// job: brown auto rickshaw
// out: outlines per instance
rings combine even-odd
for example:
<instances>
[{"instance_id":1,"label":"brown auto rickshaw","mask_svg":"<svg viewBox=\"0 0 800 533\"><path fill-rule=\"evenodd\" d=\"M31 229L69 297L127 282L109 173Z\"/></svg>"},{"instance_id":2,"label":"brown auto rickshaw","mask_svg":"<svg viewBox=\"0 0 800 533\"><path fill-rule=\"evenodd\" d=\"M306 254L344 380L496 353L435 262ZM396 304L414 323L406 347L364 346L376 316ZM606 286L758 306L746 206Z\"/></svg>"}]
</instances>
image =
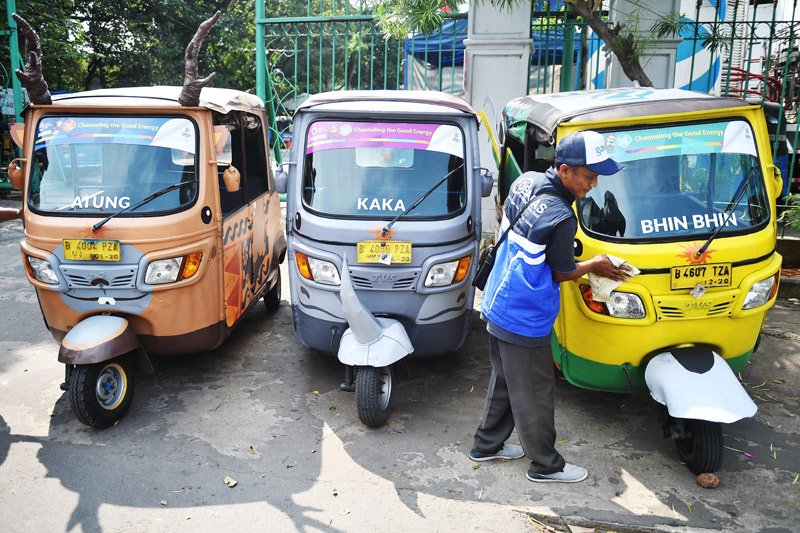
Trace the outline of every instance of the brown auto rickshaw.
<instances>
[{"instance_id":1,"label":"brown auto rickshaw","mask_svg":"<svg viewBox=\"0 0 800 533\"><path fill-rule=\"evenodd\" d=\"M187 83L182 87L156 87L100 90L43 98L29 87L32 103L24 112L24 122L12 130L24 154L12 167L12 182L23 191L25 236L20 245L29 282L35 287L46 326L60 345L58 360L66 365L65 389L78 420L93 427L108 427L123 417L129 408L134 388L134 370L153 371L149 356L191 353L218 347L249 308L262 298L270 312L280 303L280 264L284 259L286 242L281 223L279 197L274 188L269 161L264 104L258 97L238 91L203 87L208 79L196 81L196 56L192 68L187 47ZM217 17L205 22L189 46L195 51Z\"/></svg>"}]
</instances>

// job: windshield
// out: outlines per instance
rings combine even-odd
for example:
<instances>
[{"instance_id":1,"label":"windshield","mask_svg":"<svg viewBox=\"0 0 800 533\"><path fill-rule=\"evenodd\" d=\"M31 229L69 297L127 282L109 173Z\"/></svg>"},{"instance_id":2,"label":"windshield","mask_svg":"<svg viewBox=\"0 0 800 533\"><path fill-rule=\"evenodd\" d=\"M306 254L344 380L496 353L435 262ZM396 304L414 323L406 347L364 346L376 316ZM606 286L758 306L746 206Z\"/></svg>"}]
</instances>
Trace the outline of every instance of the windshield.
<instances>
[{"instance_id":1,"label":"windshield","mask_svg":"<svg viewBox=\"0 0 800 533\"><path fill-rule=\"evenodd\" d=\"M188 118L148 117L46 116L38 123L32 165L29 206L38 212L47 213L91 215L107 215L128 207L151 194L173 184L187 184L121 216L137 216L174 211L194 203L197 193L196 155L197 151L197 135L195 125Z\"/></svg>"},{"instance_id":2,"label":"windshield","mask_svg":"<svg viewBox=\"0 0 800 533\"><path fill-rule=\"evenodd\" d=\"M338 121L317 121L310 126L306 139L303 179L303 203L308 208L327 215L392 218L403 212L450 172L450 176L403 219L438 218L450 216L463 210L466 203L464 160L464 143L462 131L455 125L417 123Z\"/></svg>"},{"instance_id":3,"label":"windshield","mask_svg":"<svg viewBox=\"0 0 800 533\"><path fill-rule=\"evenodd\" d=\"M770 212L753 133L748 123L741 120L610 132L602 132L613 158L624 165L624 170L612 176L601 176L598 185L579 204L579 217L582 225L588 232L628 240L673 240L689 238L706 238L722 225L720 236L749 230L766 222Z\"/></svg>"}]
</instances>

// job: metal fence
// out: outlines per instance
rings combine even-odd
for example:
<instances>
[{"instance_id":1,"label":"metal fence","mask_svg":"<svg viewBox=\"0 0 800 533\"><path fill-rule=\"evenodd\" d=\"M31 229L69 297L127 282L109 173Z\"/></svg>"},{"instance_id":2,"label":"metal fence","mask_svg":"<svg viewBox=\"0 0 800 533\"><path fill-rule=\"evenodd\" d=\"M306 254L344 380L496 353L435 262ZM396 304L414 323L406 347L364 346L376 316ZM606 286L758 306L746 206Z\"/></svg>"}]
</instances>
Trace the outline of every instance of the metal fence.
<instances>
[{"instance_id":1,"label":"metal fence","mask_svg":"<svg viewBox=\"0 0 800 533\"><path fill-rule=\"evenodd\" d=\"M363 3L356 8L347 0L307 0L304 14L265 18L263 1L256 2L257 87L260 95L271 103L274 147L279 160L281 143L286 144L291 121L279 117L289 116L306 95L324 91L350 89L429 89L463 95L464 40L467 32L467 14L448 15L440 31L431 35L411 35L400 41L384 36L374 13ZM796 154L800 147L800 131L796 126L800 101L800 22L794 19L795 8L788 20L777 7L788 3L776 0L768 4L736 0L725 2L690 2L689 15L681 15L677 33L665 37L674 44L675 69L673 87L776 104L770 125L774 132L773 154L786 179L800 187L800 163ZM561 1L533 0L531 6L531 35L533 50L529 67L529 93L548 93L610 86L614 66L600 38ZM645 48L660 44L648 27L639 37Z\"/></svg>"}]
</instances>

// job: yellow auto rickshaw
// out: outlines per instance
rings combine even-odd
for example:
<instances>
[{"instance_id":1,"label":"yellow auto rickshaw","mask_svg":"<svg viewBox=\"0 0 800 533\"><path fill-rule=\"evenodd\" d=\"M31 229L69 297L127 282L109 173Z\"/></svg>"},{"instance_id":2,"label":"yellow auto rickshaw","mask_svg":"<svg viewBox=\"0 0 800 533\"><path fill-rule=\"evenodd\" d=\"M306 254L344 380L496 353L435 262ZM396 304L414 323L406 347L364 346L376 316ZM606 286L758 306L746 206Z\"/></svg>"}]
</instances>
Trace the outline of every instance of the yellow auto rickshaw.
<instances>
[{"instance_id":1,"label":"yellow auto rickshaw","mask_svg":"<svg viewBox=\"0 0 800 533\"><path fill-rule=\"evenodd\" d=\"M150 356L191 353L217 347L231 332L245 312L261 298L272 312L280 303L280 264L284 259L286 242L280 219L280 205L269 165L265 105L258 97L238 91L206 87L196 84L196 49L218 15L203 24L190 45L195 56L187 59L187 84L182 87L156 87L100 90L51 97L45 88L28 86L33 103L24 110L24 124L13 125L12 132L23 154L9 172L15 187L23 191L25 233L20 245L28 280L35 288L47 329L60 344L58 360L66 365L65 384L73 410L80 422L97 427L111 426L128 412L134 389L134 370L152 371ZM32 29L21 19L17 19L30 44Z\"/></svg>"},{"instance_id":2,"label":"yellow auto rickshaw","mask_svg":"<svg viewBox=\"0 0 800 533\"><path fill-rule=\"evenodd\" d=\"M663 408L663 431L675 441L680 457L694 473L716 471L722 462L722 425L756 414L756 407L736 377L757 349L767 310L773 305L779 282L781 257L776 251L776 197L781 192L781 177L772 160L767 128L761 106L677 89L628 88L526 96L512 100L505 106L496 153L500 166L498 210L514 179L527 170L543 171L554 164L556 142L568 133L589 129L601 132L614 159L626 167L620 173L599 179L599 185L575 205L579 226L574 244L577 261L603 253L620 258L639 269L641 273L601 296L587 278L561 285L560 313L551 336L555 364L572 385L613 393L647 391Z\"/></svg>"}]
</instances>

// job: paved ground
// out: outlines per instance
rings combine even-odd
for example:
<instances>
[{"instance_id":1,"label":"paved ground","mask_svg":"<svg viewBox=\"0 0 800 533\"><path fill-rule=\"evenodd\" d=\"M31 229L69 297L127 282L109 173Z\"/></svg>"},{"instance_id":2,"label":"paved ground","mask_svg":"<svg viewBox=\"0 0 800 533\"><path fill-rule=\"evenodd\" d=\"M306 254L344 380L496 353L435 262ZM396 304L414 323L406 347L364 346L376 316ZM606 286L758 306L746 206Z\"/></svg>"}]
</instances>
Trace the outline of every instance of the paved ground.
<instances>
[{"instance_id":1,"label":"paved ground","mask_svg":"<svg viewBox=\"0 0 800 533\"><path fill-rule=\"evenodd\" d=\"M482 406L489 371L486 336L477 319L465 347L457 354L412 363L404 380L397 385L397 410L385 428L369 431L358 422L352 394L340 392L341 369L333 358L300 347L294 335L288 303L284 301L276 315L268 318L261 307L249 313L227 344L211 352L157 361L157 374L140 376L131 413L118 426L101 432L84 427L71 415L68 399L58 388L64 372L56 360L57 346L44 327L33 290L22 277L18 245L22 226L17 222L0 226L0 309L4 322L0 340L0 522L3 531L262 531L485 530L508 531L597 528L621 531L700 531L705 530L796 531L800 512L800 391L800 304L783 299L769 315L761 348L741 376L760 407L755 418L725 426L726 452L718 490L701 489L678 459L670 442L662 439L652 405L636 397L582 391L560 381L557 388L558 446L568 459L588 467L590 479L577 485L536 485L525 480L526 461L477 465L466 458ZM226 475L238 481L232 489L223 484Z\"/></svg>"}]
</instances>

